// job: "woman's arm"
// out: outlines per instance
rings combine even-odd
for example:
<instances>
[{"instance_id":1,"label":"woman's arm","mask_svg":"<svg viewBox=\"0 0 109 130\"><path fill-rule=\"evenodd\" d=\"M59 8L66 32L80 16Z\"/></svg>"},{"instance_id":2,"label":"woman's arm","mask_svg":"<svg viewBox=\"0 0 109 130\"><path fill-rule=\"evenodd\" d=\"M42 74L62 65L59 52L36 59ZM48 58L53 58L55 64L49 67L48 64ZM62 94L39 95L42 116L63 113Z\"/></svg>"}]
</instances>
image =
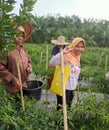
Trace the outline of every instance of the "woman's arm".
<instances>
[{"instance_id":1,"label":"woman's arm","mask_svg":"<svg viewBox=\"0 0 109 130\"><path fill-rule=\"evenodd\" d=\"M7 59L6 59L0 62L0 78L4 84L6 83L7 85L9 83L10 85L10 82L13 86L17 83L19 86L18 79L16 79L16 77L9 71L7 65L8 67Z\"/></svg>"},{"instance_id":2,"label":"woman's arm","mask_svg":"<svg viewBox=\"0 0 109 130\"><path fill-rule=\"evenodd\" d=\"M49 67L55 67L55 66L60 64L60 53L57 54L51 58L50 62L49 63Z\"/></svg>"}]
</instances>

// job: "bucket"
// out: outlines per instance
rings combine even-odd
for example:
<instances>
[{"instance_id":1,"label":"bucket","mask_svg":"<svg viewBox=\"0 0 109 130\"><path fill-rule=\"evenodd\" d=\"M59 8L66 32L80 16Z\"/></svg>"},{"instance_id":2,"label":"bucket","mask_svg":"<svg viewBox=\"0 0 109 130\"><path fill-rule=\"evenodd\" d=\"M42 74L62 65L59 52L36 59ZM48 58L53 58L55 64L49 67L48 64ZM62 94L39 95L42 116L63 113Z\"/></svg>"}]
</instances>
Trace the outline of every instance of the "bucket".
<instances>
[{"instance_id":1,"label":"bucket","mask_svg":"<svg viewBox=\"0 0 109 130\"><path fill-rule=\"evenodd\" d=\"M35 98L36 100L40 100L41 98L41 96L42 88L44 84L42 81L38 80L29 80L28 82L27 80L27 85L28 87L27 88L23 88L23 94L30 97L31 98Z\"/></svg>"}]
</instances>

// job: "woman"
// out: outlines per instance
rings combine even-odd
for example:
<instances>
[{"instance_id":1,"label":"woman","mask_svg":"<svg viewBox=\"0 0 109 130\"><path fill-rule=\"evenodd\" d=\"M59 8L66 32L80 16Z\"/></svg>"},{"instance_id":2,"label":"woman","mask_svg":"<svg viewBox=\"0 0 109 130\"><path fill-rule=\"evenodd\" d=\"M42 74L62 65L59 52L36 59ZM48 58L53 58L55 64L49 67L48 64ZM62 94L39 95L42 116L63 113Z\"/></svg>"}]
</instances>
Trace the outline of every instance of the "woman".
<instances>
[{"instance_id":1,"label":"woman","mask_svg":"<svg viewBox=\"0 0 109 130\"><path fill-rule=\"evenodd\" d=\"M66 103L68 107L70 107L72 102L73 96L74 98L73 92L76 88L78 84L78 80L80 72L80 60L81 54L84 50L85 43L84 39L83 39L79 37L77 38L76 38L72 41L70 45L63 50L64 62L64 64L68 64L71 68L72 69L69 77L67 82L66 89ZM52 67L60 64L60 53L57 54L51 58L50 63L49 61L49 66ZM57 95L57 110L61 109L62 107L62 96Z\"/></svg>"},{"instance_id":2,"label":"woman","mask_svg":"<svg viewBox=\"0 0 109 130\"><path fill-rule=\"evenodd\" d=\"M19 93L20 89L20 84L18 76L17 66L16 61L20 64L19 65L21 76L22 87L27 87L26 82L28 79L29 74L33 71L32 70L31 59L30 59L28 54L26 50L23 46L23 42L27 40L32 34L33 31L32 26L31 24L27 22L25 25L18 27L18 28L17 32L18 36L15 40L14 43L16 46L16 48L9 53L6 60L5 58L4 60L0 62L0 78L5 86L7 92L12 93L10 94L15 94Z\"/></svg>"}]
</instances>

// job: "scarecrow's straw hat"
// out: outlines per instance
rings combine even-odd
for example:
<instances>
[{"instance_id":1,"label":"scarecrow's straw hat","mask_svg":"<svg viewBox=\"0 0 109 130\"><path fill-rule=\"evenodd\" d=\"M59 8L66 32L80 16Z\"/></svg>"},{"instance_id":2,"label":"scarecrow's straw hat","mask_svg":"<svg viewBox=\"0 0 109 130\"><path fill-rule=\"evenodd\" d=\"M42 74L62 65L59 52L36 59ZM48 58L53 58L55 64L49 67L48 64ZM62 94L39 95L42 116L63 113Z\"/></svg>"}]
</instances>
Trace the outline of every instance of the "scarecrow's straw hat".
<instances>
[{"instance_id":1,"label":"scarecrow's straw hat","mask_svg":"<svg viewBox=\"0 0 109 130\"><path fill-rule=\"evenodd\" d=\"M66 42L65 41L65 37L63 36L59 36L57 40L51 40L51 43L55 45L66 45L71 44Z\"/></svg>"}]
</instances>

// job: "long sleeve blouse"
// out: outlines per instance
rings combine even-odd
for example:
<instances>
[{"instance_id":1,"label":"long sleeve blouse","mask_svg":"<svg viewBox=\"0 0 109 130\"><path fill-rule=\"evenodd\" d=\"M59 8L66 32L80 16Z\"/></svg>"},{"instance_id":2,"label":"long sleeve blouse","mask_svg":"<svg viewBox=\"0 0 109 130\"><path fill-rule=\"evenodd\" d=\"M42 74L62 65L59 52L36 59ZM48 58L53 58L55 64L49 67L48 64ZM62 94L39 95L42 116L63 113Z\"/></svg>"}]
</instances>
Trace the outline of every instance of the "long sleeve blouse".
<instances>
[{"instance_id":1,"label":"long sleeve blouse","mask_svg":"<svg viewBox=\"0 0 109 130\"><path fill-rule=\"evenodd\" d=\"M75 90L78 84L78 80L80 72L80 67L77 66L69 63L67 63L71 68L71 72L68 79L66 89L69 90ZM55 68L56 65L60 65L61 64L60 61L60 53L57 54L51 58L50 62L49 63L50 66L54 66ZM64 64L66 64L65 61Z\"/></svg>"},{"instance_id":2,"label":"long sleeve blouse","mask_svg":"<svg viewBox=\"0 0 109 130\"><path fill-rule=\"evenodd\" d=\"M10 93L13 93L15 88L14 87L16 81L19 80L18 77L18 73L16 61L18 61L20 69L21 77L22 87L27 87L26 84L26 82L28 79L29 74L27 70L28 67L32 68L31 61L27 52L23 46L19 46L21 47L17 48L10 52L7 58L0 62L0 78L3 82L3 83L6 87L6 91Z\"/></svg>"}]
</instances>

